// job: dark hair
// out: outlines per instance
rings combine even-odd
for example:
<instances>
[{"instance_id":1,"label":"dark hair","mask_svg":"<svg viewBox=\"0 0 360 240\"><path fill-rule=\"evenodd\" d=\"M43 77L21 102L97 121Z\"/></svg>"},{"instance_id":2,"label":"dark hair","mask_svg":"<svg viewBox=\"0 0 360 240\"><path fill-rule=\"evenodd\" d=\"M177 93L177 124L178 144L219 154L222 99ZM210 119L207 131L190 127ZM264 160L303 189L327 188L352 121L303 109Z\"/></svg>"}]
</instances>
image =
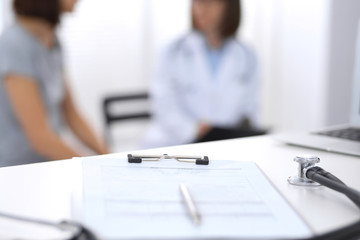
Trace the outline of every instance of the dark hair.
<instances>
[{"instance_id":1,"label":"dark hair","mask_svg":"<svg viewBox=\"0 0 360 240\"><path fill-rule=\"evenodd\" d=\"M46 21L54 27L59 24L60 20L61 11L60 4L59 0L14 0L13 5L15 13L20 16L31 17L33 17L41 19Z\"/></svg>"},{"instance_id":2,"label":"dark hair","mask_svg":"<svg viewBox=\"0 0 360 240\"><path fill-rule=\"evenodd\" d=\"M238 29L241 24L242 16L242 9L240 0L222 0L220 1L224 1L226 5L220 29L221 36L224 38L230 37L236 35L236 33ZM198 29L197 28L194 17L193 15L192 20L192 24L194 29Z\"/></svg>"}]
</instances>

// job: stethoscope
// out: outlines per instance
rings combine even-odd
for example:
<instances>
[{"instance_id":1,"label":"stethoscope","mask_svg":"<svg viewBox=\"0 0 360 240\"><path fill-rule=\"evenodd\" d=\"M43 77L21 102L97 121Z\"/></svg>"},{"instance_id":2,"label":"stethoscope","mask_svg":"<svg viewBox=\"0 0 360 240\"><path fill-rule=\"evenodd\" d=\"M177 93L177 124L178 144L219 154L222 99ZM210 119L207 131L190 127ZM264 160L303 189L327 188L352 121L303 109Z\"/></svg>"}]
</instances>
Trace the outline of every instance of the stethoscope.
<instances>
[{"instance_id":1,"label":"stethoscope","mask_svg":"<svg viewBox=\"0 0 360 240\"><path fill-rule=\"evenodd\" d=\"M336 191L344 194L355 204L360 208L360 192L354 189L349 187L342 181L332 174L315 165L320 162L320 158L316 156L312 155L302 155L294 157L294 161L298 163L298 175L289 177L287 180L290 184L298 186L309 187L313 187L324 186ZM360 220L350 225L319 236L315 236L313 239L319 240L320 239L360 239Z\"/></svg>"}]
</instances>

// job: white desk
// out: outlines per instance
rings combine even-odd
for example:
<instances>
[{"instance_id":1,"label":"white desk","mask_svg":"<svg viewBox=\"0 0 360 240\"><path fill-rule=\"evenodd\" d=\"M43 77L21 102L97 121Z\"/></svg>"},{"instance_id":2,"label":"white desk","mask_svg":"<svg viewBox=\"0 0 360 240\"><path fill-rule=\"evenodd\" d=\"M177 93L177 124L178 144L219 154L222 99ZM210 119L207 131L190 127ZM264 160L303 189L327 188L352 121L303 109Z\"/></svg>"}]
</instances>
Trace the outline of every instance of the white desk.
<instances>
[{"instance_id":1,"label":"white desk","mask_svg":"<svg viewBox=\"0 0 360 240\"><path fill-rule=\"evenodd\" d=\"M337 176L348 185L356 189L360 189L360 158L285 145L274 140L267 136L179 146L159 149L139 151L135 153L182 155L207 155L212 160L226 160L255 161L274 185L304 219L315 233L322 233L348 224L360 218L360 212L353 203L344 196L324 187L316 188L308 188L289 185L286 180L289 176L297 174L297 164L292 160L296 155L309 153L317 155L321 158L320 166ZM77 197L81 191L82 181L81 183L82 159L77 159L4 168L0 169L0 211L41 218L57 221L72 218L74 212L78 211L78 207L81 202ZM21 226L21 233L18 229L20 225L0 218L0 239L4 236L14 236L14 233L19 233L15 236L35 236L41 230L28 225ZM111 156L126 158L128 153L120 153Z\"/></svg>"}]
</instances>

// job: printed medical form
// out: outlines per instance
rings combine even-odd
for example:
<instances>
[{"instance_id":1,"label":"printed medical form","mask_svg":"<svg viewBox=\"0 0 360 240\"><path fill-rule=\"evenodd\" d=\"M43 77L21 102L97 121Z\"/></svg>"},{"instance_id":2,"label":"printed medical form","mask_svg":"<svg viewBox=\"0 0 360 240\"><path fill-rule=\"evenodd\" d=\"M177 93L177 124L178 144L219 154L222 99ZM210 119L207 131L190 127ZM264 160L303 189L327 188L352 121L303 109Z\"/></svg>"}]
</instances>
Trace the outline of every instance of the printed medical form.
<instances>
[{"instance_id":1,"label":"printed medical form","mask_svg":"<svg viewBox=\"0 0 360 240\"><path fill-rule=\"evenodd\" d=\"M212 161L206 166L167 160L159 162L144 162L140 164L130 164L125 159L98 158L84 158L83 164L84 204L84 223L104 238L137 239L179 239L214 238L218 237L227 238L291 238L308 237L312 235L310 230L304 222L289 205L266 178L254 162L220 161ZM201 225L195 226L189 217L179 190L179 183L185 184L191 193L193 199L202 217Z\"/></svg>"}]
</instances>

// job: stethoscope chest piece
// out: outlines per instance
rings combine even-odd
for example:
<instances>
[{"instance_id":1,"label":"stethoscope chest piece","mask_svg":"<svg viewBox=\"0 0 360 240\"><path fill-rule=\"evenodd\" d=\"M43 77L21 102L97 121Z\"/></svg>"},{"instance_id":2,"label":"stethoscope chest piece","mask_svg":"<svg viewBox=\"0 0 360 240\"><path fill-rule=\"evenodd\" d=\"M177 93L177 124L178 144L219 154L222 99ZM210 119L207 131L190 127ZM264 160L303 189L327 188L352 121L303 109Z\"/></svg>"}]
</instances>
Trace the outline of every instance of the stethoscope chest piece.
<instances>
[{"instance_id":1,"label":"stethoscope chest piece","mask_svg":"<svg viewBox=\"0 0 360 240\"><path fill-rule=\"evenodd\" d=\"M310 155L302 155L300 156L295 156L294 161L298 163L298 175L289 177L287 180L290 184L300 186L320 186L320 184L311 180L306 177L306 171L307 169L315 166L315 164L319 163L321 159L316 156Z\"/></svg>"}]
</instances>

